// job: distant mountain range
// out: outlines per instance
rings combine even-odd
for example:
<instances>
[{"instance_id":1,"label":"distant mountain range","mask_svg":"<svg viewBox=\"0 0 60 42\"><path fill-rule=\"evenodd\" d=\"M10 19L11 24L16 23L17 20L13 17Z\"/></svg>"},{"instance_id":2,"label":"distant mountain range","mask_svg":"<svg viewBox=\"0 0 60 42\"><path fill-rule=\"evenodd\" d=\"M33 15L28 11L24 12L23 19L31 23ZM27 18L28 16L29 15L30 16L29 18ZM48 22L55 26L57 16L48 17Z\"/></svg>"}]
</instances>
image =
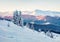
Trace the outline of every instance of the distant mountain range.
<instances>
[{"instance_id":1,"label":"distant mountain range","mask_svg":"<svg viewBox=\"0 0 60 42\"><path fill-rule=\"evenodd\" d=\"M56 12L56 11L42 11L42 10L38 10L39 9L35 10L34 12L35 12L35 15L30 15L30 13L32 14L33 12L29 12L29 11L24 11L24 13L23 13L22 17L24 19L25 22L31 22L32 21L38 24L40 24L40 23L46 23L46 22L49 22L56 25L60 25L60 12ZM11 12L10 14L9 12L0 12L0 19L2 17L6 19L10 19L11 20L13 18L13 13ZM24 14L26 12L26 14ZM53 16L54 14L55 16ZM28 13L28 14L27 13ZM10 15L11 14L11 15ZM4 16L4 17L3 16Z\"/></svg>"},{"instance_id":2,"label":"distant mountain range","mask_svg":"<svg viewBox=\"0 0 60 42\"><path fill-rule=\"evenodd\" d=\"M55 16L53 15L57 16L60 16L60 12L52 11L48 11L38 10L39 9L35 10L35 15L46 15Z\"/></svg>"},{"instance_id":3,"label":"distant mountain range","mask_svg":"<svg viewBox=\"0 0 60 42\"><path fill-rule=\"evenodd\" d=\"M13 12L0 12L0 16L4 17L5 16L12 16L13 14Z\"/></svg>"},{"instance_id":4,"label":"distant mountain range","mask_svg":"<svg viewBox=\"0 0 60 42\"><path fill-rule=\"evenodd\" d=\"M54 11L48 11L50 10L46 11L37 9L33 11L22 11L22 14L25 15L36 15L34 16L39 15L44 15L55 16L53 15L57 16L60 16L60 12ZM13 16L13 12L0 12L0 16Z\"/></svg>"},{"instance_id":5,"label":"distant mountain range","mask_svg":"<svg viewBox=\"0 0 60 42\"><path fill-rule=\"evenodd\" d=\"M36 20L35 22L38 24L44 23L48 22L55 25L59 25L60 27L60 17L56 17L55 15L55 17L49 16L45 16L45 18L41 20Z\"/></svg>"}]
</instances>

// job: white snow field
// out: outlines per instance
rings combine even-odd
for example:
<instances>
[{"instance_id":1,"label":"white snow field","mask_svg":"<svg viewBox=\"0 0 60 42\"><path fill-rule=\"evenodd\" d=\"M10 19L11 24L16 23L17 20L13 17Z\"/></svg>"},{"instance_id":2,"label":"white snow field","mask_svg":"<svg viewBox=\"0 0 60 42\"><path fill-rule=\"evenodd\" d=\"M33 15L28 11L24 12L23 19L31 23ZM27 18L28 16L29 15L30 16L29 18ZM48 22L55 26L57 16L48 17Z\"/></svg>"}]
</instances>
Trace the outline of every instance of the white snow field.
<instances>
[{"instance_id":1,"label":"white snow field","mask_svg":"<svg viewBox=\"0 0 60 42\"><path fill-rule=\"evenodd\" d=\"M30 29L26 27L27 26L21 27L16 25L12 22L11 22L4 20L0 20L0 42L60 42L60 34L57 34L53 33L54 37L55 38L51 38L44 34L46 33L43 32L38 32ZM11 26L8 26L8 22L9 24Z\"/></svg>"}]
</instances>

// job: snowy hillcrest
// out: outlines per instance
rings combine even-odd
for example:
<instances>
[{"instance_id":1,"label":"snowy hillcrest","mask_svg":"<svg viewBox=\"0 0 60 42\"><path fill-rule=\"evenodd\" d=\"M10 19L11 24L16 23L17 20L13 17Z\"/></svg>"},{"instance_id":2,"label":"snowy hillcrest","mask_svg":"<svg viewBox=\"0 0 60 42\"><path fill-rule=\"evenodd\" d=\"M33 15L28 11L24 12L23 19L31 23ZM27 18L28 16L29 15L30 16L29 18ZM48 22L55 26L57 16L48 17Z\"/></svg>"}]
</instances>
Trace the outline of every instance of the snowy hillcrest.
<instances>
[{"instance_id":1,"label":"snowy hillcrest","mask_svg":"<svg viewBox=\"0 0 60 42\"><path fill-rule=\"evenodd\" d=\"M21 27L16 25L12 22L4 20L0 20L0 42L49 42L47 41L52 42L60 42L60 34L57 34L53 33L54 37L55 38L51 38L47 36L46 36L48 33L45 35L45 33L43 32L37 32L26 27L27 26ZM9 23L9 27L8 25Z\"/></svg>"}]
</instances>

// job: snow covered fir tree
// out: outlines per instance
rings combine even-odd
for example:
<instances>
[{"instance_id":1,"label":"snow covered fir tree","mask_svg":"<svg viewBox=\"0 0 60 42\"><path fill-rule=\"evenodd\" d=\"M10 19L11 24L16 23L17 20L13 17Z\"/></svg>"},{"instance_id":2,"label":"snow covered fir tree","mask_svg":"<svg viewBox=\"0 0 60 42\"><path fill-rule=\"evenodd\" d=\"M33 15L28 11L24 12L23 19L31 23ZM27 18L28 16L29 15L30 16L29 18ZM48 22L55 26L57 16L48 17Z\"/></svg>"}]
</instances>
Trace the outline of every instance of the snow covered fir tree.
<instances>
[{"instance_id":1,"label":"snow covered fir tree","mask_svg":"<svg viewBox=\"0 0 60 42\"><path fill-rule=\"evenodd\" d=\"M14 24L21 26L23 26L23 19L21 15L21 11L16 11L18 10L14 11L13 16L13 20Z\"/></svg>"}]
</instances>

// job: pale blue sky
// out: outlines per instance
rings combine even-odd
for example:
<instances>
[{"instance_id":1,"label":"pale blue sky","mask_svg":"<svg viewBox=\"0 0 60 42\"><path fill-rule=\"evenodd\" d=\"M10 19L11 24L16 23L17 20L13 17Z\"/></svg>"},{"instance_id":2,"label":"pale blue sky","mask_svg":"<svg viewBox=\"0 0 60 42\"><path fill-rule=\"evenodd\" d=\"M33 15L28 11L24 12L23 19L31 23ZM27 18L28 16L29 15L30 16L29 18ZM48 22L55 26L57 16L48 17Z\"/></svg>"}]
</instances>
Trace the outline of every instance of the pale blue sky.
<instances>
[{"instance_id":1,"label":"pale blue sky","mask_svg":"<svg viewBox=\"0 0 60 42\"><path fill-rule=\"evenodd\" d=\"M27 10L31 10L29 11L37 9L46 10L59 11L60 11L60 0L0 0L0 11L13 11L17 9L20 10L24 10L22 11Z\"/></svg>"}]
</instances>

